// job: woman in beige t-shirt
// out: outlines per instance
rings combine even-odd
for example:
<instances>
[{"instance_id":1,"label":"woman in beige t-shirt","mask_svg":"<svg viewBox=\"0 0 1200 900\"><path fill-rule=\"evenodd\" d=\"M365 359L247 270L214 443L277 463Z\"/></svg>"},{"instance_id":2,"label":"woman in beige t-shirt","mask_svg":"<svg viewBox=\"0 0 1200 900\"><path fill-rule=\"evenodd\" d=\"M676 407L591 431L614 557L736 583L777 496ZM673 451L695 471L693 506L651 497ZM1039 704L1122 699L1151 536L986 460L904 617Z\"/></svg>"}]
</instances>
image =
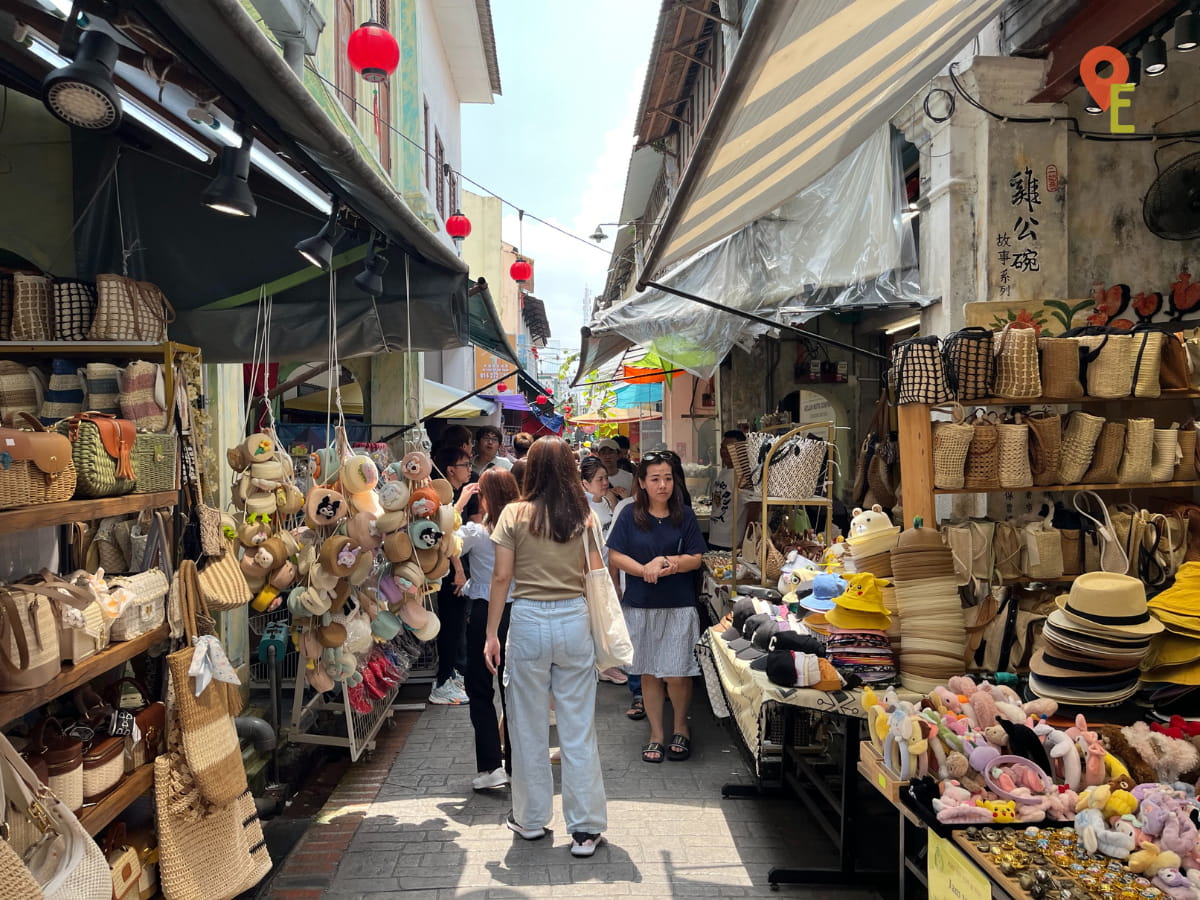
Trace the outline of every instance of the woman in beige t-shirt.
<instances>
[{"instance_id":1,"label":"woman in beige t-shirt","mask_svg":"<svg viewBox=\"0 0 1200 900\"><path fill-rule=\"evenodd\" d=\"M550 704L554 700L561 757L563 817L572 836L571 853L583 857L593 855L607 826L606 803L594 722L596 682L595 655L583 585L586 568L604 567L597 546L585 560L583 536L592 519L571 450L561 438L546 437L534 443L527 458L523 501L508 504L490 535L496 545L484 655L493 673L500 661L498 629L511 581L512 599L503 678L511 751L513 808L505 824L526 841L542 838L553 815L553 783L548 740Z\"/></svg>"}]
</instances>

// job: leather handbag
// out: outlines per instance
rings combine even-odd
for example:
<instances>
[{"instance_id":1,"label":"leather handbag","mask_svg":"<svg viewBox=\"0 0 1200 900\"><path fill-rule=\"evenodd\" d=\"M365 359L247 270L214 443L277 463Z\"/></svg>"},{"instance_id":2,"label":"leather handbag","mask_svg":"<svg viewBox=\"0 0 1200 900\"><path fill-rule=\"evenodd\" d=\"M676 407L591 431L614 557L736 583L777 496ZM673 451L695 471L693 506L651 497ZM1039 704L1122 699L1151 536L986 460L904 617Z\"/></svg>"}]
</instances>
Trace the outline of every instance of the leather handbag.
<instances>
[{"instance_id":1,"label":"leather handbag","mask_svg":"<svg viewBox=\"0 0 1200 900\"><path fill-rule=\"evenodd\" d=\"M1189 355L1189 350L1178 334L1166 333L1164 337L1161 356L1161 365L1159 374L1160 386L1163 390L1187 390L1191 387ZM1200 351L1200 344L1196 347Z\"/></svg>"},{"instance_id":2,"label":"leather handbag","mask_svg":"<svg viewBox=\"0 0 1200 900\"><path fill-rule=\"evenodd\" d=\"M167 340L167 327L175 318L174 310L160 289L148 282L139 282L114 274L97 275L97 308L88 336L89 340L99 341L152 342L159 343Z\"/></svg>"},{"instance_id":3,"label":"leather handbag","mask_svg":"<svg viewBox=\"0 0 1200 900\"><path fill-rule=\"evenodd\" d=\"M76 490L76 473L69 440L61 434L48 431L32 414L20 413L17 418L34 430L0 427L0 447L7 458L0 466L0 510L70 500Z\"/></svg>"},{"instance_id":4,"label":"leather handbag","mask_svg":"<svg viewBox=\"0 0 1200 900\"><path fill-rule=\"evenodd\" d=\"M92 412L86 412L63 421L55 427L69 438L77 477L76 496L90 498L114 496L131 493L136 486L136 478L132 464L132 454L137 435L134 424L127 420Z\"/></svg>"},{"instance_id":5,"label":"leather handbag","mask_svg":"<svg viewBox=\"0 0 1200 900\"><path fill-rule=\"evenodd\" d=\"M26 590L17 585L0 588L0 692L20 691L45 685L59 673L61 666L57 618L52 602L44 593Z\"/></svg>"},{"instance_id":6,"label":"leather handbag","mask_svg":"<svg viewBox=\"0 0 1200 900\"><path fill-rule=\"evenodd\" d=\"M141 766L151 762L163 750L166 721L166 706L160 701L151 701L149 690L137 679L124 678L106 687L105 697L114 709L127 709L133 713L137 734L125 734L125 772L129 773ZM132 707L125 706L124 698L129 696L122 691L124 685L132 685L137 692L138 702Z\"/></svg>"}]
</instances>

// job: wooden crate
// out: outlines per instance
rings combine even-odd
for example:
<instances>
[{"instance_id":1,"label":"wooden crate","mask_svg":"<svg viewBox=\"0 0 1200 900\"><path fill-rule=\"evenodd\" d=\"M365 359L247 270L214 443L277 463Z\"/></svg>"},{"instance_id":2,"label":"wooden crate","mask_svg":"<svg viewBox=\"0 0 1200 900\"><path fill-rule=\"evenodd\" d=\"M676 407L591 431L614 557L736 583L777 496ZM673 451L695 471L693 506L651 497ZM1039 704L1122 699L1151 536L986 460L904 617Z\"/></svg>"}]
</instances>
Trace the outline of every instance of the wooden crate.
<instances>
[{"instance_id":1,"label":"wooden crate","mask_svg":"<svg viewBox=\"0 0 1200 900\"><path fill-rule=\"evenodd\" d=\"M872 743L865 741L860 743L859 760L857 766L859 773L869 782L891 803L898 806L900 789L909 782L898 778L885 766L880 755Z\"/></svg>"}]
</instances>

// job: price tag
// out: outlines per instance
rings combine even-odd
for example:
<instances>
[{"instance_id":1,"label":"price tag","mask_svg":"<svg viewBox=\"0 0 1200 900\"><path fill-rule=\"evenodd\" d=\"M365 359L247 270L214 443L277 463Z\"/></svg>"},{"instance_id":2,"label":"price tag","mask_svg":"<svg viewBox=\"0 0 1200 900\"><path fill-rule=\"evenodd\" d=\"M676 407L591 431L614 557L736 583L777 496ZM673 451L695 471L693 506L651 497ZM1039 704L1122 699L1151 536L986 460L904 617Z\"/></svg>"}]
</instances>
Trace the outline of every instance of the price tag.
<instances>
[{"instance_id":1,"label":"price tag","mask_svg":"<svg viewBox=\"0 0 1200 900\"><path fill-rule=\"evenodd\" d=\"M928 840L927 874L929 898L955 898L959 900L991 900L990 882L987 876L950 842L929 831Z\"/></svg>"}]
</instances>

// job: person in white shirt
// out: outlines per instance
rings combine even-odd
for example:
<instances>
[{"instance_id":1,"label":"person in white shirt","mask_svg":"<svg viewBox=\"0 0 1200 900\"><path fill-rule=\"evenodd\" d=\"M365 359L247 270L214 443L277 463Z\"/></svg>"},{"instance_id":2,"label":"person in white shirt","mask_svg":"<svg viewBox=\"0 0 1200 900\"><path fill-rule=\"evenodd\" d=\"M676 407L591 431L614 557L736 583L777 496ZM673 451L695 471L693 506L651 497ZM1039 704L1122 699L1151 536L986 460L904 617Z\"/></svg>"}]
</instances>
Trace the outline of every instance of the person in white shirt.
<instances>
[{"instance_id":1,"label":"person in white shirt","mask_svg":"<svg viewBox=\"0 0 1200 900\"><path fill-rule=\"evenodd\" d=\"M708 541L710 548L724 550L732 549L734 533L743 534L746 526L746 490L739 494L737 508L733 508L733 491L735 474L729 450L730 444L746 441L745 434L739 430L729 430L724 433L720 448L720 456L722 467L714 481L712 491L712 507L709 524Z\"/></svg>"},{"instance_id":2,"label":"person in white shirt","mask_svg":"<svg viewBox=\"0 0 1200 900\"><path fill-rule=\"evenodd\" d=\"M509 471L512 466L512 462L500 453L503 438L499 429L494 426L485 425L475 431L475 454L471 462L471 469L473 473L479 475L491 468L498 467Z\"/></svg>"},{"instance_id":3,"label":"person in white shirt","mask_svg":"<svg viewBox=\"0 0 1200 900\"><path fill-rule=\"evenodd\" d=\"M619 466L620 448L615 440L606 438L595 442L592 448L594 455L599 458L608 474L611 489L622 499L632 495L633 483L633 477L631 473L621 470Z\"/></svg>"},{"instance_id":4,"label":"person in white shirt","mask_svg":"<svg viewBox=\"0 0 1200 900\"><path fill-rule=\"evenodd\" d=\"M601 528L602 533L606 533L613 518L613 508L621 500L611 488L608 473L600 459L596 457L588 457L581 461L580 470L582 483L590 507Z\"/></svg>"}]
</instances>

